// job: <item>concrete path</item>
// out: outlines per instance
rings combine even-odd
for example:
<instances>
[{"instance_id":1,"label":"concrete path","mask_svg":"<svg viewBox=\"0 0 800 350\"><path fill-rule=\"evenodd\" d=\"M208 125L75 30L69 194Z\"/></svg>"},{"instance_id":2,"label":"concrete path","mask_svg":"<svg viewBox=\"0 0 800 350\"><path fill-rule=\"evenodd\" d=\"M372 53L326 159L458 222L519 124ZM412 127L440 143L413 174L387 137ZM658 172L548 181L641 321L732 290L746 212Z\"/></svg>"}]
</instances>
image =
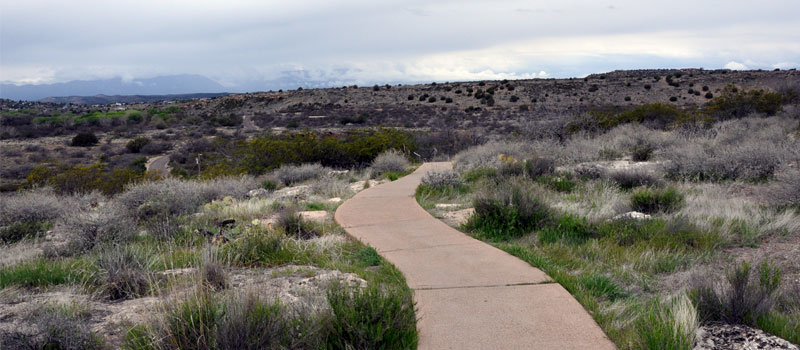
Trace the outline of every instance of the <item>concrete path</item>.
<instances>
[{"instance_id":1,"label":"concrete path","mask_svg":"<svg viewBox=\"0 0 800 350\"><path fill-rule=\"evenodd\" d=\"M502 251L455 230L433 217L416 203L414 193L422 177L427 171L449 169L451 163L425 163L411 175L361 192L340 206L334 218L352 236L375 248L380 254L403 272L410 287L416 291L414 297L418 309L420 340L419 349L611 349L615 348L592 318L570 294L541 271Z\"/></svg>"}]
</instances>

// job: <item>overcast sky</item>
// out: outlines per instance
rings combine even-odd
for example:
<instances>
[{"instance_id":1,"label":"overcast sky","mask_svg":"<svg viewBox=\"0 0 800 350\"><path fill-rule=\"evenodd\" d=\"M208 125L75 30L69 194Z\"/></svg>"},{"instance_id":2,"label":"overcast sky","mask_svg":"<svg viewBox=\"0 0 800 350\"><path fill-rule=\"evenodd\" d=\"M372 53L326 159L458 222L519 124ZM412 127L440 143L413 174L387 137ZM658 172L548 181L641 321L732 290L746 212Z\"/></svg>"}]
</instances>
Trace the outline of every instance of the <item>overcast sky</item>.
<instances>
[{"instance_id":1,"label":"overcast sky","mask_svg":"<svg viewBox=\"0 0 800 350\"><path fill-rule=\"evenodd\" d=\"M134 1L106 0L0 0L0 82L47 83L121 76L127 79L173 74L201 74L232 88L253 81L278 79L287 72L305 71L310 78L339 83L382 83L542 77L568 77L619 69L688 67L750 69L792 68L800 65L800 1L796 0L693 0L649 1L645 0L511 1L366 0L360 1L308 0L222 0L218 1L138 0Z\"/></svg>"}]
</instances>

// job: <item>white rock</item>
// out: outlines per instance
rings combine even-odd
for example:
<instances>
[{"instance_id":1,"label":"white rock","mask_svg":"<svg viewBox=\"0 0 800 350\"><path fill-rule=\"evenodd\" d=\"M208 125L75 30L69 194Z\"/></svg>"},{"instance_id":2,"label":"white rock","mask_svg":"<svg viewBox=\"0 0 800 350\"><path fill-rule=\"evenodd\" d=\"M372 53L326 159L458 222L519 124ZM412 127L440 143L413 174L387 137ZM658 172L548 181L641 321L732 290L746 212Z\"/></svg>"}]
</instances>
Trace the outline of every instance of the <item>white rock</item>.
<instances>
[{"instance_id":1,"label":"white rock","mask_svg":"<svg viewBox=\"0 0 800 350\"><path fill-rule=\"evenodd\" d=\"M436 205L435 203L435 208L440 209L452 209L461 207L461 204L440 203L439 203L437 203Z\"/></svg>"},{"instance_id":2,"label":"white rock","mask_svg":"<svg viewBox=\"0 0 800 350\"><path fill-rule=\"evenodd\" d=\"M299 212L299 216L300 215L302 219L309 221L318 222L324 222L328 217L328 212L323 210L318 210L314 211L303 211Z\"/></svg>"},{"instance_id":3,"label":"white rock","mask_svg":"<svg viewBox=\"0 0 800 350\"><path fill-rule=\"evenodd\" d=\"M270 193L269 192L268 190L261 188L257 189L250 190L247 194L248 198L257 198L268 197Z\"/></svg>"},{"instance_id":4,"label":"white rock","mask_svg":"<svg viewBox=\"0 0 800 350\"><path fill-rule=\"evenodd\" d=\"M628 220L647 220L651 218L651 215L635 211L630 211L632 212L628 212L621 214L620 214L614 217L613 220L627 219Z\"/></svg>"},{"instance_id":5,"label":"white rock","mask_svg":"<svg viewBox=\"0 0 800 350\"><path fill-rule=\"evenodd\" d=\"M343 200L339 197L336 197L328 199L327 198L326 202L331 203L338 203L342 201Z\"/></svg>"}]
</instances>

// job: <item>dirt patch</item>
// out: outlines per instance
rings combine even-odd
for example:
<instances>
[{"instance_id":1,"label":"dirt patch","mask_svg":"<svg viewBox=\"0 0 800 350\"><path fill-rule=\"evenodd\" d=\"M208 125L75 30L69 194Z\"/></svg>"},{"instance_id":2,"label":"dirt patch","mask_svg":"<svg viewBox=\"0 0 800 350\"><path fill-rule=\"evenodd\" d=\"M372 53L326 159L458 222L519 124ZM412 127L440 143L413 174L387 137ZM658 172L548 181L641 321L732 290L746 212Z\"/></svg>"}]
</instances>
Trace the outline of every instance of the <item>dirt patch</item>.
<instances>
[{"instance_id":1,"label":"dirt patch","mask_svg":"<svg viewBox=\"0 0 800 350\"><path fill-rule=\"evenodd\" d=\"M474 208L469 208L460 210L452 211L441 212L441 220L450 226L455 227L459 227L467 221L474 213Z\"/></svg>"}]
</instances>

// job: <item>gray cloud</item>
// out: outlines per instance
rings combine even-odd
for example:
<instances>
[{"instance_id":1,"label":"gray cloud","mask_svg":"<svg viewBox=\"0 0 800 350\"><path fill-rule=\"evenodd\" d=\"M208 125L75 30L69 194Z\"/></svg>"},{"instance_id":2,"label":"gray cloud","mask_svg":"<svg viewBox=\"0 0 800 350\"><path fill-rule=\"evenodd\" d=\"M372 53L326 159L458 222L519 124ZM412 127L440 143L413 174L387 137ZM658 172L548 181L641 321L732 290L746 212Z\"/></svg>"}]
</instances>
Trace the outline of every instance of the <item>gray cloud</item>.
<instances>
[{"instance_id":1,"label":"gray cloud","mask_svg":"<svg viewBox=\"0 0 800 350\"><path fill-rule=\"evenodd\" d=\"M629 0L602 2L586 0L551 3L524 1L292 1L107 1L91 0L76 2L30 0L22 1L0 0L0 80L16 82L47 82L120 76L129 78L182 73L203 74L234 88L252 81L277 79L288 72L309 72L314 78L343 83L358 83L474 79L542 76L542 70L551 76L575 76L610 69L667 67L693 67L720 68L733 62L751 68L790 67L800 61L800 21L795 20L800 4L793 0L764 0L757 7L748 1L673 1L662 4Z\"/></svg>"}]
</instances>

